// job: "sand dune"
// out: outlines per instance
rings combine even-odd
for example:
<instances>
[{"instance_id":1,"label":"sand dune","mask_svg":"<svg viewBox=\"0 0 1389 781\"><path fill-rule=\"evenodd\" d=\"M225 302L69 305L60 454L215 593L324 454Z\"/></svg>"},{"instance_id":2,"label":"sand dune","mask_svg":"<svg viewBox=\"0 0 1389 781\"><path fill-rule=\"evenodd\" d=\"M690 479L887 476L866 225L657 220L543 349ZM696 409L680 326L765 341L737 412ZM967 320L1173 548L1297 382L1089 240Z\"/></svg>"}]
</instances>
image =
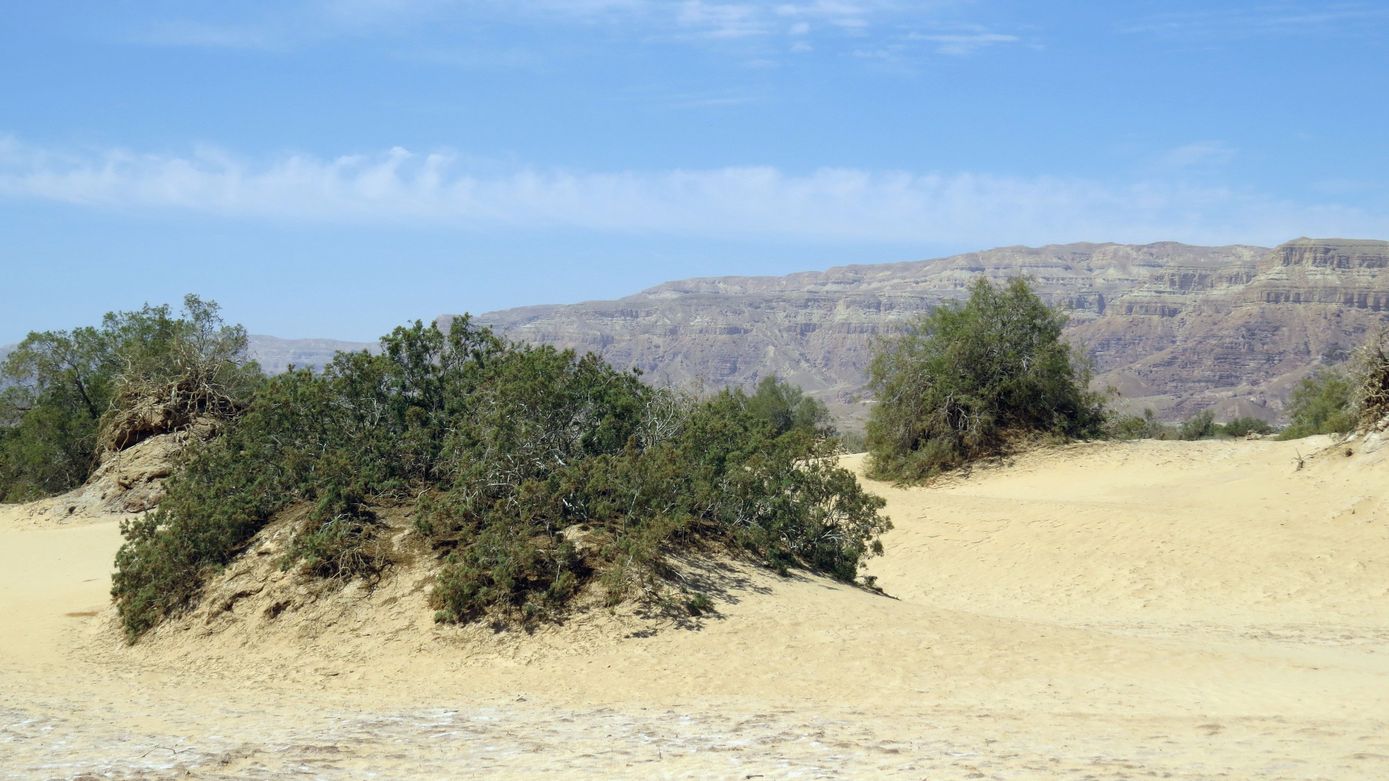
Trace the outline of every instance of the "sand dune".
<instances>
[{"instance_id":1,"label":"sand dune","mask_svg":"<svg viewBox=\"0 0 1389 781\"><path fill-rule=\"evenodd\" d=\"M22 508L0 508L0 759L13 777L363 777L438 777L468 772L492 777L775 778L1389 778L1389 451L1327 448L1297 469L1295 459L1330 441L1297 442L1111 443L1078 445L1037 452L923 489L871 484L886 497L896 527L870 569L888 596L802 575L783 579L744 565L690 567L719 597L718 614L689 629L596 610L534 635L435 626L423 601L425 572L407 566L374 589L319 593L272 566L274 535L229 571L200 610L129 649L120 642L106 603L118 518L84 516L36 521Z\"/></svg>"}]
</instances>

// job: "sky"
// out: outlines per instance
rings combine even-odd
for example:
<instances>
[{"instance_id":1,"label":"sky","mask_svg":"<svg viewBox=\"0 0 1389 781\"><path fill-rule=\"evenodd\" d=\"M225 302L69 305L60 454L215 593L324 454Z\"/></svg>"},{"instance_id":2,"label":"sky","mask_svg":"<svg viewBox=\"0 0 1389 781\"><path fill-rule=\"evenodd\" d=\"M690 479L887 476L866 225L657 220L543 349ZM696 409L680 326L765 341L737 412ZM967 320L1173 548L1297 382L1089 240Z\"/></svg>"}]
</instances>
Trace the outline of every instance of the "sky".
<instances>
[{"instance_id":1,"label":"sky","mask_svg":"<svg viewBox=\"0 0 1389 781\"><path fill-rule=\"evenodd\" d=\"M1275 244L1302 235L1389 239L1389 2L989 0L374 0L246 2L63 0L8 5L0 27L0 345L29 332L95 323L103 312L178 301L188 291L219 301L227 318L263 335L369 340L416 317L623 296L669 279L730 274L780 274L847 264L919 259L999 246L1087 241Z\"/></svg>"}]
</instances>

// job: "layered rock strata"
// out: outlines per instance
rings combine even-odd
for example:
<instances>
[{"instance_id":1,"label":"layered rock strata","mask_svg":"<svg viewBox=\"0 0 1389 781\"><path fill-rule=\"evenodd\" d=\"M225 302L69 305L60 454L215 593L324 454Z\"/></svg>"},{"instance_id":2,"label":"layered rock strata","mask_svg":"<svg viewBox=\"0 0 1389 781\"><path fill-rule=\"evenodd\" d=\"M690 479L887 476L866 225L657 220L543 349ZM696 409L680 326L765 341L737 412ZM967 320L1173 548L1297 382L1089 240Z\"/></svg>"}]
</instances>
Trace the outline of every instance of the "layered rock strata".
<instances>
[{"instance_id":1,"label":"layered rock strata","mask_svg":"<svg viewBox=\"0 0 1389 781\"><path fill-rule=\"evenodd\" d=\"M1146 245L1082 244L1003 248L927 261L843 267L779 277L724 277L670 282L619 300L521 308L483 314L477 318L512 338L597 352L618 366L639 368L656 383L686 387L752 386L765 375L778 374L826 401L841 421L853 427L866 417L865 377L876 339L892 335L935 306L963 298L978 275L997 281L1026 275L1046 300L1068 311L1070 338L1093 359L1099 386L1115 388L1121 407L1153 409L1166 419L1179 419L1209 407L1222 419L1246 414L1275 420L1295 383L1318 366L1339 363L1373 329L1389 323L1389 242L1298 239L1272 249L1242 245L1203 247L1167 242Z\"/></svg>"}]
</instances>

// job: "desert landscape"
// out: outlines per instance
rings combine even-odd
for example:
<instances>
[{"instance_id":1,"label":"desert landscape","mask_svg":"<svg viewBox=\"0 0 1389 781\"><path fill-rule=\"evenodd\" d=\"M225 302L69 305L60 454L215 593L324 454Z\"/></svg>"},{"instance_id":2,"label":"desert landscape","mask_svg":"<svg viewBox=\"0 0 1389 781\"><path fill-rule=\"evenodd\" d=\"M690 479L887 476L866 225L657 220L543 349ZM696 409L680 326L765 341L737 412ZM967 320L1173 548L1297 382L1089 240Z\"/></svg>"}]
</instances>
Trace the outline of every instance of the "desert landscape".
<instances>
[{"instance_id":1,"label":"desert landscape","mask_svg":"<svg viewBox=\"0 0 1389 781\"><path fill-rule=\"evenodd\" d=\"M1156 3L843 0L283 0L257 2L12 3L0 31L0 499L0 781L578 779L1013 781L1383 781L1389 778L1389 144L1389 100L1389 4L1381 0L1180 0Z\"/></svg>"},{"instance_id":2,"label":"desert landscape","mask_svg":"<svg viewBox=\"0 0 1389 781\"><path fill-rule=\"evenodd\" d=\"M1389 451L1375 435L1340 444L1327 437L1296 441L1100 442L1048 447L915 488L868 481L896 524L868 569L883 593L794 572L786 578L739 563L687 561L686 574L715 598L715 612L684 626L623 610L589 609L532 633L433 623L417 569L401 567L369 593L357 582L275 613L253 586L256 550L221 576L197 610L126 646L107 596L121 515L65 511L59 499L0 508L0 749L8 778L425 778L467 772L491 777L780 778L1375 779L1389 774L1389 480Z\"/></svg>"}]
</instances>

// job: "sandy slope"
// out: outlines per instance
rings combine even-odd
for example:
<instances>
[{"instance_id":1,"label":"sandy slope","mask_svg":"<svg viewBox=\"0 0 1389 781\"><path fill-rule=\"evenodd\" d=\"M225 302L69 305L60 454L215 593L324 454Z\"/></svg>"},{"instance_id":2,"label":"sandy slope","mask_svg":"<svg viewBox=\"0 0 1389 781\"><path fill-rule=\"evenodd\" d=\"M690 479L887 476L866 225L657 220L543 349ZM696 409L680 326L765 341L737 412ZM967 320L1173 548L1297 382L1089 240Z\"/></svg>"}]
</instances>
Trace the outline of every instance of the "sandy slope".
<instances>
[{"instance_id":1,"label":"sandy slope","mask_svg":"<svg viewBox=\"0 0 1389 781\"><path fill-rule=\"evenodd\" d=\"M1389 778L1389 449L1345 456L1339 446L1295 469L1294 457L1326 442L1099 443L1039 452L922 490L879 485L897 527L871 569L890 598L809 577L779 579L745 566L692 572L720 594L719 615L689 630L596 612L533 637L434 626L423 604L423 572L407 568L372 591L320 595L272 566L274 535L230 572L199 612L130 649L119 644L104 606L117 527L111 518L39 524L0 508L0 764L14 777L158 777L186 772L202 777L435 777L470 772L506 777L1299 778Z\"/></svg>"}]
</instances>

